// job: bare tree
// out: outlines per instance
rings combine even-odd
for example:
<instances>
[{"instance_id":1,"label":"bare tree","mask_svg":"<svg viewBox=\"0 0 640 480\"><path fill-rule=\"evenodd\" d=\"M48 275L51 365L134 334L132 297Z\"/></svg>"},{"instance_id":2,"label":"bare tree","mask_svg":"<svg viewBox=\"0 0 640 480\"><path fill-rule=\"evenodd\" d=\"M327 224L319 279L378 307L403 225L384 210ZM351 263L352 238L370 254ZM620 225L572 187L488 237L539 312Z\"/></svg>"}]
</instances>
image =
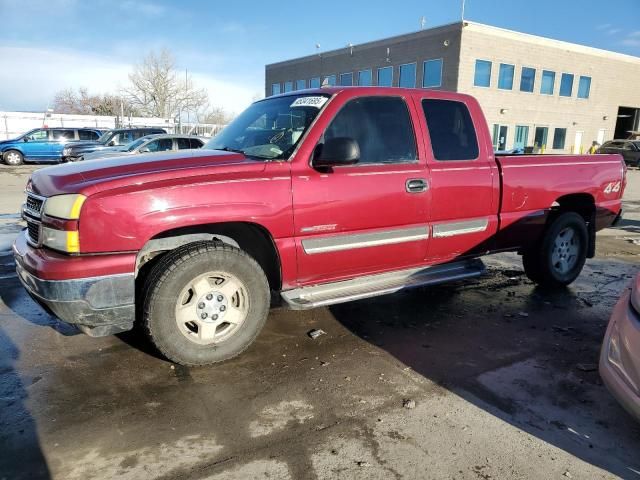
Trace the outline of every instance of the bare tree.
<instances>
[{"instance_id":1,"label":"bare tree","mask_svg":"<svg viewBox=\"0 0 640 480\"><path fill-rule=\"evenodd\" d=\"M208 111L204 117L204 123L207 123L219 125L226 125L233 119L234 115L226 111L221 107L214 107Z\"/></svg>"},{"instance_id":2,"label":"bare tree","mask_svg":"<svg viewBox=\"0 0 640 480\"><path fill-rule=\"evenodd\" d=\"M139 116L139 111L131 105L127 99L117 95L107 94L101 94L93 95L89 94L86 88L82 87L77 90L70 88L65 89L56 93L53 103L54 111L59 113L116 116L122 114L132 116Z\"/></svg>"},{"instance_id":3,"label":"bare tree","mask_svg":"<svg viewBox=\"0 0 640 480\"><path fill-rule=\"evenodd\" d=\"M176 71L174 58L169 51L162 49L160 53L150 52L143 60L141 64L135 66L133 72L129 74L130 87L125 90L125 94L133 105L146 115L166 118L180 116L186 112L198 112L208 104L208 95L205 89L197 89L188 73L183 76Z\"/></svg>"}]
</instances>

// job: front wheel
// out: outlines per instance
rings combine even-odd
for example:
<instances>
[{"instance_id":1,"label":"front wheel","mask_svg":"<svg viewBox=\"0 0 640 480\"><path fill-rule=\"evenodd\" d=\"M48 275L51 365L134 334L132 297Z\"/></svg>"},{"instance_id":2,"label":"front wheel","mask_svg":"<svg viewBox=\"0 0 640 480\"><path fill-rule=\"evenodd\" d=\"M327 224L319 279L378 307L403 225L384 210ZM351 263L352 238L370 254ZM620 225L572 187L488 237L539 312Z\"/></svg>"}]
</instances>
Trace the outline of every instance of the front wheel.
<instances>
[{"instance_id":1,"label":"front wheel","mask_svg":"<svg viewBox=\"0 0 640 480\"><path fill-rule=\"evenodd\" d=\"M547 229L539 243L523 254L523 266L528 277L534 282L547 287L558 287L565 286L573 282L581 272L585 264L588 247L588 233L584 219L579 214L572 212L560 214Z\"/></svg>"},{"instance_id":2,"label":"front wheel","mask_svg":"<svg viewBox=\"0 0 640 480\"><path fill-rule=\"evenodd\" d=\"M3 156L5 164L12 166L22 165L24 161L24 158L20 151L14 150L10 150L5 152Z\"/></svg>"},{"instance_id":3,"label":"front wheel","mask_svg":"<svg viewBox=\"0 0 640 480\"><path fill-rule=\"evenodd\" d=\"M254 341L266 321L270 304L269 288L265 274L255 260L239 249L219 242L197 242L178 249L168 254L153 267L143 290L142 321L152 341L161 353L172 361L185 365L205 365L227 360L241 353Z\"/></svg>"}]
</instances>

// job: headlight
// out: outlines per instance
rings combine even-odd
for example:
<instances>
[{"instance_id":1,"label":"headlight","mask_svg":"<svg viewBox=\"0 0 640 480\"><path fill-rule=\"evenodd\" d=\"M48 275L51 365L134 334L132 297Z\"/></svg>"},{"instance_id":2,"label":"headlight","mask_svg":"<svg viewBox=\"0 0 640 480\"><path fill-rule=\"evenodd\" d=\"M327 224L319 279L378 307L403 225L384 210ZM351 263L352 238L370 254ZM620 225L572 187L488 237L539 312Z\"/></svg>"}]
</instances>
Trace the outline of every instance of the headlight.
<instances>
[{"instance_id":1,"label":"headlight","mask_svg":"<svg viewBox=\"0 0 640 480\"><path fill-rule=\"evenodd\" d=\"M42 244L50 248L67 253L77 253L80 251L79 244L79 235L78 231L65 231L53 229L42 225Z\"/></svg>"},{"instance_id":2,"label":"headlight","mask_svg":"<svg viewBox=\"0 0 640 480\"><path fill-rule=\"evenodd\" d=\"M71 149L69 147L65 147L64 149L63 147L62 154L63 156L67 156L71 153Z\"/></svg>"},{"instance_id":3,"label":"headlight","mask_svg":"<svg viewBox=\"0 0 640 480\"><path fill-rule=\"evenodd\" d=\"M77 194L68 194L64 195L60 195L47 198L44 207L44 213L49 216L63 219L74 220L79 219L80 211L83 204L86 199L85 195Z\"/></svg>"},{"instance_id":4,"label":"headlight","mask_svg":"<svg viewBox=\"0 0 640 480\"><path fill-rule=\"evenodd\" d=\"M636 310L636 312L640 313L640 275L637 275L632 284L631 297L631 303L632 307Z\"/></svg>"}]
</instances>

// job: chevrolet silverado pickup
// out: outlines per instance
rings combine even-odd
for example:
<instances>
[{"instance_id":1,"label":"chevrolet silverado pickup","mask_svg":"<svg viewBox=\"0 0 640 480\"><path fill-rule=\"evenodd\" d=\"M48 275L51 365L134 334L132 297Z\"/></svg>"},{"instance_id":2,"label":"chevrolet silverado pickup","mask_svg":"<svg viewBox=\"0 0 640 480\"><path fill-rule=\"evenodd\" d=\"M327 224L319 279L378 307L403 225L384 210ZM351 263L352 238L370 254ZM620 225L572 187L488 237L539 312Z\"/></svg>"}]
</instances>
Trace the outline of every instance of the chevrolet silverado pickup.
<instances>
[{"instance_id":1,"label":"chevrolet silverado pickup","mask_svg":"<svg viewBox=\"0 0 640 480\"><path fill-rule=\"evenodd\" d=\"M455 93L413 89L366 87L333 87L287 93L255 102L201 150L112 158L45 168L35 172L27 185L23 216L28 226L13 244L18 276L31 296L49 312L95 337L143 327L160 352L172 361L187 365L209 364L232 358L250 345L266 321L273 298L293 309L307 309L394 292L402 289L474 277L484 273L480 256L505 250L521 253L526 274L537 284L555 288L570 284L580 273L587 258L594 256L596 233L620 217L626 170L620 155L537 155L495 156L484 115L474 97Z\"/></svg>"}]
</instances>

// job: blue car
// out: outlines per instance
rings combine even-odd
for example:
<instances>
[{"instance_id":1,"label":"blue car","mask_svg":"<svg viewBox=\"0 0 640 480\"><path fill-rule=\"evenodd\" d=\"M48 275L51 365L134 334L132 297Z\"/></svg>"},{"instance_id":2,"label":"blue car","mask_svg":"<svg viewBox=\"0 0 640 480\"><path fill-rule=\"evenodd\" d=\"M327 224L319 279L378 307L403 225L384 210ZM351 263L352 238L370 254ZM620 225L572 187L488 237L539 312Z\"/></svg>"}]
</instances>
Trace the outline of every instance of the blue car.
<instances>
[{"instance_id":1,"label":"blue car","mask_svg":"<svg viewBox=\"0 0 640 480\"><path fill-rule=\"evenodd\" d=\"M53 162L57 163L62 161L62 151L65 145L70 142L87 141L95 141L101 136L101 131L97 129L81 128L38 128L27 132L19 137L10 140L0 141L0 158L8 165L20 165L26 162Z\"/></svg>"}]
</instances>

